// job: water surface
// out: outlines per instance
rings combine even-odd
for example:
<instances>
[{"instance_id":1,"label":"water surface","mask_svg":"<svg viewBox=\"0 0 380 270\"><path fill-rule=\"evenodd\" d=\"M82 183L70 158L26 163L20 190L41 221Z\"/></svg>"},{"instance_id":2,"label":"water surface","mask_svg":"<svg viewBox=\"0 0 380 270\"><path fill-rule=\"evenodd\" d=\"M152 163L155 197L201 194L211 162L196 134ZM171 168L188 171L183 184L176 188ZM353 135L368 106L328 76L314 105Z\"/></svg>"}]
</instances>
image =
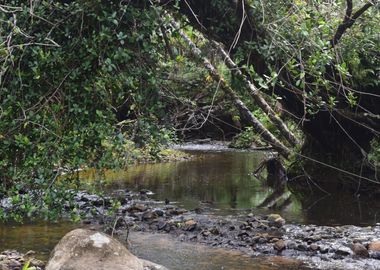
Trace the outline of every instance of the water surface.
<instances>
[{"instance_id":1,"label":"water surface","mask_svg":"<svg viewBox=\"0 0 380 270\"><path fill-rule=\"evenodd\" d=\"M257 214L265 214L277 212L285 216L289 222L304 222L300 204L297 200L291 201L281 209L274 210L259 206L274 192L260 180L251 174L268 154L264 152L217 152L191 151L195 158L187 161L153 164L144 164L131 167L124 171L107 171L99 175L93 171L81 172L81 179L105 180L107 190L124 189L130 189L135 190L148 189L154 192L153 198L163 202L166 198L171 202L188 209L202 208L212 214L223 215L238 214L249 211L253 211ZM290 196L289 191L279 198L278 204L280 204Z\"/></svg>"},{"instance_id":2,"label":"water surface","mask_svg":"<svg viewBox=\"0 0 380 270\"><path fill-rule=\"evenodd\" d=\"M206 151L207 147L202 146L200 151L188 151L196 157L187 161L153 164L146 164L134 166L122 171L106 171L102 174L98 174L91 170L81 173L81 179L86 180L91 179L102 184L106 183L106 190L125 189L139 190L144 189L152 190L155 194L152 198L162 201L166 199L188 209L201 208L210 214L221 215L241 215L251 211L256 214L280 213L289 223L325 225L355 225L364 226L373 225L380 222L380 200L366 198L363 194L352 195L352 191L346 192L338 188L331 194L327 194L318 189L314 181L308 181L304 184L307 188L301 191L286 192L267 205L262 204L273 197L274 190L265 185L265 179L259 179L251 174L257 167L270 153L257 151L251 152L226 151L214 146L210 147L211 151ZM330 175L329 181L334 182L338 176ZM265 171L262 176L265 178Z\"/></svg>"},{"instance_id":3,"label":"water surface","mask_svg":"<svg viewBox=\"0 0 380 270\"><path fill-rule=\"evenodd\" d=\"M280 257L257 257L253 258L244 255L236 251L230 251L222 249L217 249L195 244L191 244L179 242L167 235L147 234L136 233L131 235L130 239L131 243L131 251L138 256L155 262L165 266L173 270L191 270L195 269L204 270L269 270L280 269L284 270L307 269L303 263L297 260ZM152 244L147 249L147 243Z\"/></svg>"},{"instance_id":4,"label":"water surface","mask_svg":"<svg viewBox=\"0 0 380 270\"><path fill-rule=\"evenodd\" d=\"M221 249L215 249L200 245L184 243L177 241L168 235L156 234L131 233L129 239L129 248L136 256L158 263L167 267L171 270L188 270L192 269L207 270L218 270L222 269L235 270L262 270L285 269L293 270L298 269L306 269L301 262L296 260L277 257L260 257L252 258L244 255L238 252ZM66 222L55 223L38 222L31 224L15 225L0 225L0 250L15 249L22 252L26 252L32 250L36 251L38 258L46 261L52 249L66 233L75 228L79 227L79 225Z\"/></svg>"},{"instance_id":5,"label":"water surface","mask_svg":"<svg viewBox=\"0 0 380 270\"><path fill-rule=\"evenodd\" d=\"M333 196L314 192L299 192L291 193L287 191L272 202L269 207L263 207L263 203L273 196L274 190L265 185L265 181L257 179L252 174L262 160L266 158L269 153L261 152L229 152L207 151L202 147L203 151L190 152L196 156L191 160L167 163L137 165L122 171L106 171L100 174L90 170L80 173L80 177L91 185L101 187L107 192L117 189L131 189L135 190L148 189L156 194L152 197L162 202L166 199L173 203L188 209L200 208L211 215L242 215L252 212L256 214L280 213L288 222L325 225L341 225L345 224L364 225L372 225L378 222L380 211L379 201L370 201L338 190ZM162 235L153 235L131 234L132 251L143 258L163 264L173 270L197 269L201 270L232 269L303 269L302 265L296 261L275 257L250 258L238 253L179 242ZM36 222L31 224L0 224L0 250L15 249L24 252L35 249L42 259L47 259L50 252L62 236L80 225L62 221L57 223Z\"/></svg>"}]
</instances>

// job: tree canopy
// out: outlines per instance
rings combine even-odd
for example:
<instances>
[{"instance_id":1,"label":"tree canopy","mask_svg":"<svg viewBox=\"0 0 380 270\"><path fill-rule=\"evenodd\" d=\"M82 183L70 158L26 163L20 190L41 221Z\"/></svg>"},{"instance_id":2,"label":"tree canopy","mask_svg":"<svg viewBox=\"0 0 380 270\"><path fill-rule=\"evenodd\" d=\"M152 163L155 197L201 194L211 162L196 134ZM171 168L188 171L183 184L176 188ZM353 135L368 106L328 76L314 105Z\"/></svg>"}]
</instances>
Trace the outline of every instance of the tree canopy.
<instances>
[{"instance_id":1,"label":"tree canopy","mask_svg":"<svg viewBox=\"0 0 380 270\"><path fill-rule=\"evenodd\" d=\"M242 80L230 71L213 42L222 44L240 71L262 93L269 104L282 103L283 114L294 132L302 130L306 137L303 152L296 152L314 159L328 155L345 162L356 174L363 163L372 170L379 164L380 100L380 7L378 1L317 1L185 0L138 1L114 0L32 1L10 0L0 5L0 175L1 181L0 194L16 194L25 189L44 190L43 204L46 209L55 205L60 183L57 179L65 170L72 171L82 167L108 168L118 166L123 167L140 159L156 159L160 157L160 148L171 141L191 136L207 129L222 130L223 134L236 134L249 126L223 92L219 91L219 85L195 59L190 49L170 22L171 18L181 23L181 28L199 48L247 105L250 111L275 135L279 134L271 120L256 106Z\"/></svg>"}]
</instances>

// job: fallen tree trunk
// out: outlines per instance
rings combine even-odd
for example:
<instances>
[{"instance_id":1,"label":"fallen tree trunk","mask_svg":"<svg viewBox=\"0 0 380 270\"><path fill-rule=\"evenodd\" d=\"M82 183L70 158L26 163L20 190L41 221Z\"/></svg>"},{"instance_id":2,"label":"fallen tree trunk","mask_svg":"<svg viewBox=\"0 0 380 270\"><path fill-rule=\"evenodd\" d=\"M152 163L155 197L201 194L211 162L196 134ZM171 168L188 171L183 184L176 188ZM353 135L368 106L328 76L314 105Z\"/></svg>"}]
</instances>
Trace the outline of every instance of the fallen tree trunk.
<instances>
[{"instance_id":1,"label":"fallen tree trunk","mask_svg":"<svg viewBox=\"0 0 380 270\"><path fill-rule=\"evenodd\" d=\"M238 96L234 90L233 90L219 73L217 70L207 58L202 56L202 52L181 29L179 24L175 20L171 20L171 24L179 33L182 38L183 38L190 48L193 55L202 60L205 67L213 79L220 84L221 89L227 94L231 97L235 105L238 109L240 113L252 126L259 134L262 138L277 150L280 154L286 158L290 155L290 150L280 141L268 130L264 127L261 123L252 113Z\"/></svg>"},{"instance_id":2,"label":"fallen tree trunk","mask_svg":"<svg viewBox=\"0 0 380 270\"><path fill-rule=\"evenodd\" d=\"M265 112L273 123L279 130L284 137L290 144L292 146L296 146L300 143L293 133L289 130L285 123L284 123L280 117L278 117L274 111L266 101L260 94L259 89L257 89L253 83L249 80L245 74L243 74L239 68L233 61L225 50L221 46L221 45L214 41L213 42L220 52L224 59L226 64L231 70L234 74L241 78L245 85L249 90L250 94L255 101L258 106Z\"/></svg>"}]
</instances>

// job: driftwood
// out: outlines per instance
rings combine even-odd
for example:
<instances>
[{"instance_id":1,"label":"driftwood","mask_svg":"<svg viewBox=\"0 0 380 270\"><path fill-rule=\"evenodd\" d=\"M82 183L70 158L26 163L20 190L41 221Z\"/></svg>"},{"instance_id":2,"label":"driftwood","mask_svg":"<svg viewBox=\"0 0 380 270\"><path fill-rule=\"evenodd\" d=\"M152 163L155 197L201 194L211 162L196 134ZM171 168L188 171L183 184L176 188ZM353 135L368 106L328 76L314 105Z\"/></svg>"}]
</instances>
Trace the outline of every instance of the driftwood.
<instances>
[{"instance_id":1,"label":"driftwood","mask_svg":"<svg viewBox=\"0 0 380 270\"><path fill-rule=\"evenodd\" d=\"M202 52L192 41L181 29L179 24L172 18L171 24L178 32L187 44L191 50L192 54L199 59L202 60L205 67L209 73L212 78L219 84L221 88L227 95L231 97L235 105L238 109L242 117L246 119L265 141L269 143L274 148L283 156L287 158L290 154L290 150L268 130L261 123L252 113L249 109L238 96L236 93L219 73L217 70L207 58L202 56Z\"/></svg>"},{"instance_id":2,"label":"driftwood","mask_svg":"<svg viewBox=\"0 0 380 270\"><path fill-rule=\"evenodd\" d=\"M231 70L234 74L241 78L245 85L249 90L250 94L258 106L267 114L269 118L273 123L279 130L284 137L290 144L292 146L296 146L300 143L292 132L288 128L281 118L277 116L273 109L270 106L262 96L259 91L259 90L247 77L238 67L233 61L225 50L216 42L214 42L215 46L217 47L224 59L226 64Z\"/></svg>"}]
</instances>

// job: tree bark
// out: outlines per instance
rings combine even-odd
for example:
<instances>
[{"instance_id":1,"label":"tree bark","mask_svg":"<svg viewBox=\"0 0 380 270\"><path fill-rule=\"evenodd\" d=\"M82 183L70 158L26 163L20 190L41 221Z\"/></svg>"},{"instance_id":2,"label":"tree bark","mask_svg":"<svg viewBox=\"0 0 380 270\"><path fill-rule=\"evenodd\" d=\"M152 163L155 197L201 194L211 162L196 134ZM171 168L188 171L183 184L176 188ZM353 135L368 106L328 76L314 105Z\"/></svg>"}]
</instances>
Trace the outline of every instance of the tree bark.
<instances>
[{"instance_id":1,"label":"tree bark","mask_svg":"<svg viewBox=\"0 0 380 270\"><path fill-rule=\"evenodd\" d=\"M221 89L227 94L231 97L235 105L238 109L240 113L252 126L259 134L262 138L277 150L280 154L286 158L290 155L290 150L275 137L271 132L264 127L261 123L252 113L238 96L235 91L231 88L221 75L219 74L217 70L207 58L202 56L202 52L181 29L179 25L176 21L172 20L171 23L173 27L177 30L182 38L183 38L190 48L193 55L202 60L205 67L213 79L220 84Z\"/></svg>"},{"instance_id":2,"label":"tree bark","mask_svg":"<svg viewBox=\"0 0 380 270\"><path fill-rule=\"evenodd\" d=\"M239 68L233 61L224 49L216 42L214 42L215 46L217 47L224 59L226 64L231 70L233 73L242 79L245 85L249 90L250 94L259 107L265 112L273 123L280 131L284 138L289 142L291 146L296 146L300 143L293 133L289 130L285 123L276 114L266 101L260 94L259 89L257 89L253 83L249 80L245 74L243 74Z\"/></svg>"},{"instance_id":3,"label":"tree bark","mask_svg":"<svg viewBox=\"0 0 380 270\"><path fill-rule=\"evenodd\" d=\"M339 25L337 30L333 38L330 42L332 47L335 47L339 42L342 37L346 31L346 30L350 28L361 15L372 6L376 5L374 4L376 3L367 3L364 5L352 15L352 11L353 7L352 0L347 0L347 5L345 17L342 23Z\"/></svg>"}]
</instances>

